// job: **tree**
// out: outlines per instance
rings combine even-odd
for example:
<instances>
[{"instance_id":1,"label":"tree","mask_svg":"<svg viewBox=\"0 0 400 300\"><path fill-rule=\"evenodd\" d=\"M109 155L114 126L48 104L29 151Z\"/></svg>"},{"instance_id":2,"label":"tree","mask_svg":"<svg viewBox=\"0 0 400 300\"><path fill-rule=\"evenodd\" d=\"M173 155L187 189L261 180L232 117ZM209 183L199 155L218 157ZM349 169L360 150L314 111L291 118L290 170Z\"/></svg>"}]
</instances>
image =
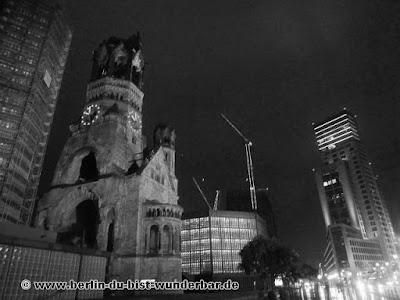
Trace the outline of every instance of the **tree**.
<instances>
[{"instance_id":1,"label":"tree","mask_svg":"<svg viewBox=\"0 0 400 300\"><path fill-rule=\"evenodd\" d=\"M254 273L260 274L264 282L264 286L272 289L274 281L277 276L281 276L287 279L291 279L300 274L300 266L299 255L294 251L284 245L275 238L266 238L262 236L256 236L255 238L245 245L240 254L242 261L240 266L247 274Z\"/></svg>"},{"instance_id":2,"label":"tree","mask_svg":"<svg viewBox=\"0 0 400 300\"><path fill-rule=\"evenodd\" d=\"M310 265L305 263L301 264L298 270L298 271L300 273L296 274L296 277L304 279L313 280L315 280L317 277L318 273L318 269L317 269Z\"/></svg>"}]
</instances>

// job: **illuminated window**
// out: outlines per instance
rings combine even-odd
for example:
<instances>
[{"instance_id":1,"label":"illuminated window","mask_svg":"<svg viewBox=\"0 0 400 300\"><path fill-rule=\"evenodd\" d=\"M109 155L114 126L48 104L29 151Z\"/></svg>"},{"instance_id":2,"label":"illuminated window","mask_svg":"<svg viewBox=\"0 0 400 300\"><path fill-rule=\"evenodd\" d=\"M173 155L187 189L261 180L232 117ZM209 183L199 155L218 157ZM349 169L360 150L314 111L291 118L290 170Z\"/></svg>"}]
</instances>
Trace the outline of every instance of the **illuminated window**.
<instances>
[{"instance_id":1,"label":"illuminated window","mask_svg":"<svg viewBox=\"0 0 400 300\"><path fill-rule=\"evenodd\" d=\"M6 121L0 120L0 126L3 127L7 128L8 129L17 129L17 124L9 121Z\"/></svg>"},{"instance_id":2,"label":"illuminated window","mask_svg":"<svg viewBox=\"0 0 400 300\"><path fill-rule=\"evenodd\" d=\"M333 179L326 181L322 184L325 186L328 186L336 183L337 181L334 177Z\"/></svg>"}]
</instances>

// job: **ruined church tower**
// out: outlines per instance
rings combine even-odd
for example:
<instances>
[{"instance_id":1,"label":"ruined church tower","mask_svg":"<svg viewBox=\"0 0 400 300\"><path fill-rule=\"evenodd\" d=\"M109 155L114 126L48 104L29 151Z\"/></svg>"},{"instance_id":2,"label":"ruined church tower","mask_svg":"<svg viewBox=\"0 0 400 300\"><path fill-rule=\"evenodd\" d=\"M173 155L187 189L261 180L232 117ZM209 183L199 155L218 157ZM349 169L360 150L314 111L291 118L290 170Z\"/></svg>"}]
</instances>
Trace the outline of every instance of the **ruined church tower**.
<instances>
[{"instance_id":1,"label":"ruined church tower","mask_svg":"<svg viewBox=\"0 0 400 300\"><path fill-rule=\"evenodd\" d=\"M150 151L142 134L142 107L144 95L142 91L144 64L141 41L138 34L126 39L112 37L102 42L93 55L93 65L90 82L87 87L86 101L80 119L70 126L71 134L64 147L56 168L50 191L39 200L36 226L59 233L57 242L112 252L108 277L120 280L133 279L154 279L158 281L181 281L180 237L182 208L178 205L177 182L175 175L175 132L171 127L164 125L157 126L154 131L154 148Z\"/></svg>"}]
</instances>

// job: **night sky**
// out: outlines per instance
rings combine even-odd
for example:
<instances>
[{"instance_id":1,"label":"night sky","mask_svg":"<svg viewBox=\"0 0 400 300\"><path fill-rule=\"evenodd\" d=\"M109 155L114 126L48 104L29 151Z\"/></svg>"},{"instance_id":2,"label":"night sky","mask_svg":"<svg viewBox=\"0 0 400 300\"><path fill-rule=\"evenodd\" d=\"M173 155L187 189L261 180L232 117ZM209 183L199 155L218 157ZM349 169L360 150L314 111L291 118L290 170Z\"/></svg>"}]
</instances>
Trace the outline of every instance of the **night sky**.
<instances>
[{"instance_id":1,"label":"night sky","mask_svg":"<svg viewBox=\"0 0 400 300\"><path fill-rule=\"evenodd\" d=\"M324 1L318 0L258 1L190 1L74 0L71 4L71 21L74 27L74 34L48 147L40 188L41 193L48 190L57 159L69 134L68 125L80 117L85 101L85 92L91 69L91 55L101 41L111 36L127 37L139 31L142 37L144 57L148 64L145 74L143 117L144 131L150 140L153 127L160 122L168 123L177 129L177 175L179 182L180 205L187 211L208 211L190 177L197 177L211 203L217 187L224 192L239 187L247 188L245 149L240 137L220 118L220 113L226 114L254 144L253 153L256 187L263 188L268 187L273 196L273 204L277 218L279 236L284 242L299 252L305 261L316 265L322 256L325 243L325 229L312 170L319 165L319 157L311 123L320 121L338 112L345 107L358 116L361 134L389 207L395 231L400 234L400 105L398 99L400 92L400 20L400 3L396 1Z\"/></svg>"}]
</instances>

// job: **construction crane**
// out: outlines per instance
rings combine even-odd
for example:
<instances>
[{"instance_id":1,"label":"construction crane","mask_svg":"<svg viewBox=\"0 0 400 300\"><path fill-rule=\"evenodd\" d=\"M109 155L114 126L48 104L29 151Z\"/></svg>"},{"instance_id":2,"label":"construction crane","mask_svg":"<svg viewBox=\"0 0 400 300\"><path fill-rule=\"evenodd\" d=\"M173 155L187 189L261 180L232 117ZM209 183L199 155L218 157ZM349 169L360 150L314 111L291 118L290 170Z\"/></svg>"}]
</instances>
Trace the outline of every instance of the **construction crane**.
<instances>
[{"instance_id":1,"label":"construction crane","mask_svg":"<svg viewBox=\"0 0 400 300\"><path fill-rule=\"evenodd\" d=\"M193 180L197 188L202 196L208 207L211 212L212 209L209 203L204 194L199 185L194 177L192 177Z\"/></svg>"},{"instance_id":2,"label":"construction crane","mask_svg":"<svg viewBox=\"0 0 400 300\"><path fill-rule=\"evenodd\" d=\"M250 194L251 204L253 210L256 211L257 209L256 191L254 177L253 165L251 151L252 142L243 135L239 130L225 115L221 114L221 115L228 124L241 136L244 141L246 154L247 164L248 178Z\"/></svg>"},{"instance_id":3,"label":"construction crane","mask_svg":"<svg viewBox=\"0 0 400 300\"><path fill-rule=\"evenodd\" d=\"M218 207L219 195L220 191L218 190L216 190L216 194L214 202L213 210L216 211L217 211Z\"/></svg>"}]
</instances>

